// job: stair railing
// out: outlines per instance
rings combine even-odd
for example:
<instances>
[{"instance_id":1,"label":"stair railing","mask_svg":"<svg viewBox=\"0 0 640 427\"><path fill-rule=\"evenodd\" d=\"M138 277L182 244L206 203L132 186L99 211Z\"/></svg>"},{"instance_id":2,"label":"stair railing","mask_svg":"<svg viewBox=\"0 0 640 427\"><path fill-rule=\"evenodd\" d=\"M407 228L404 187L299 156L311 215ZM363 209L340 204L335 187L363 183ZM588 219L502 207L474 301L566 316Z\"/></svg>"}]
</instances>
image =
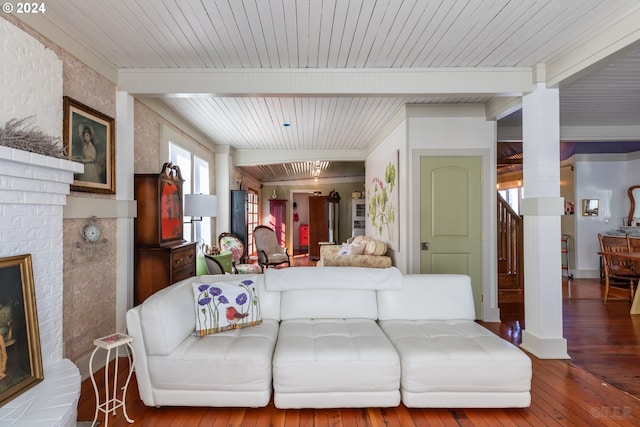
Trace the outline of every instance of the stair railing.
<instances>
[{"instance_id":1,"label":"stair railing","mask_svg":"<svg viewBox=\"0 0 640 427\"><path fill-rule=\"evenodd\" d=\"M524 277L523 270L524 266L523 251L523 218L515 212L504 198L498 192L497 203L497 231L498 273L513 275L515 280L515 287L518 289L524 289Z\"/></svg>"}]
</instances>

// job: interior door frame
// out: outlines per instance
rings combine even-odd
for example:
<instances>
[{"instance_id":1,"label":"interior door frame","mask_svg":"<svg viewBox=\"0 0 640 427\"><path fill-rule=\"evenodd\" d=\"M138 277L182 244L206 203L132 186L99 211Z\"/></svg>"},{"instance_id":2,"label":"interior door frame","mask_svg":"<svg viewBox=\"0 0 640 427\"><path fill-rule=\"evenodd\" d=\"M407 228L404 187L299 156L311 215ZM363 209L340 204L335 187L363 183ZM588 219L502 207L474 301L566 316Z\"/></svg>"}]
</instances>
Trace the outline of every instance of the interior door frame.
<instances>
[{"instance_id":1,"label":"interior door frame","mask_svg":"<svg viewBox=\"0 0 640 427\"><path fill-rule=\"evenodd\" d=\"M481 157L482 195L481 243L482 251L482 313L476 313L478 318L485 321L500 321L500 317L497 302L497 245L496 206L497 200L496 179L496 152L495 147L489 149L431 149L417 148L411 150L411 190L407 194L421 194L420 169L420 157L457 157ZM411 218L408 218L408 223L412 224L411 230L418 230L418 232L408 233L410 258L409 263L411 272L420 274L420 200L411 203Z\"/></svg>"},{"instance_id":2,"label":"interior door frame","mask_svg":"<svg viewBox=\"0 0 640 427\"><path fill-rule=\"evenodd\" d=\"M294 239L295 237L295 233L293 228L297 226L293 219L294 213L293 207L294 197L296 194L311 195L319 189L315 188L296 188L289 190L289 196L290 204L288 208L288 212L287 219L289 221L290 227L288 224L289 229L290 233L286 234L287 238L287 247L290 251L290 255L293 256L295 243Z\"/></svg>"}]
</instances>

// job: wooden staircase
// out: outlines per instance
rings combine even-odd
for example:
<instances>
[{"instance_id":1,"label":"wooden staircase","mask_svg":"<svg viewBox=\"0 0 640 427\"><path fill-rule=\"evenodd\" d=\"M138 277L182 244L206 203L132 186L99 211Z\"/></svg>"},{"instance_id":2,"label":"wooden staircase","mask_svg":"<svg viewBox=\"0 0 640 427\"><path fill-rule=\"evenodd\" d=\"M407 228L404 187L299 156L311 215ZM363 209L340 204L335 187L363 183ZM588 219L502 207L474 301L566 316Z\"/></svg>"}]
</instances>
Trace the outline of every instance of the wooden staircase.
<instances>
[{"instance_id":1,"label":"wooden staircase","mask_svg":"<svg viewBox=\"0 0 640 427\"><path fill-rule=\"evenodd\" d=\"M498 193L497 198L497 231L498 273L498 304L501 314L501 320L524 320L524 278L523 269L524 265L523 252L523 220Z\"/></svg>"}]
</instances>

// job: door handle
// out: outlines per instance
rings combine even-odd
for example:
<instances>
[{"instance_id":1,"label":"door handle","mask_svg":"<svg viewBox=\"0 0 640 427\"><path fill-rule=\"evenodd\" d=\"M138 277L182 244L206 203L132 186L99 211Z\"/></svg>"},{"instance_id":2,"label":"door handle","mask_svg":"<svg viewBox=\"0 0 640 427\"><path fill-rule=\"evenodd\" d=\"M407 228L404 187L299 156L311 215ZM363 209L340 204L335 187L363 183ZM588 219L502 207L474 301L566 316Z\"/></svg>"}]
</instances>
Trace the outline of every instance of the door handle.
<instances>
[{"instance_id":1,"label":"door handle","mask_svg":"<svg viewBox=\"0 0 640 427\"><path fill-rule=\"evenodd\" d=\"M423 251L429 250L430 246L429 242L421 242L421 250L425 250Z\"/></svg>"}]
</instances>

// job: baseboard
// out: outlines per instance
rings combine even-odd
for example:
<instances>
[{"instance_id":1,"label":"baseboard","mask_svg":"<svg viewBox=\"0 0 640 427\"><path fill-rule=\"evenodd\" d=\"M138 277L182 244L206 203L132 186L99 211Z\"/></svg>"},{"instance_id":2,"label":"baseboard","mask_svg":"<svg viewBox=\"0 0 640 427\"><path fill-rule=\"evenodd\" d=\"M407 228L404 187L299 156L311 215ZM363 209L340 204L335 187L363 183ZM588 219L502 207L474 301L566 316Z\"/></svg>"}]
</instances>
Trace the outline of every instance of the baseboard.
<instances>
[{"instance_id":1,"label":"baseboard","mask_svg":"<svg viewBox=\"0 0 640 427\"><path fill-rule=\"evenodd\" d=\"M541 359L571 359L567 352L567 343L565 338L559 337L540 337L526 330L522 330L522 342L520 347L537 357Z\"/></svg>"},{"instance_id":2,"label":"baseboard","mask_svg":"<svg viewBox=\"0 0 640 427\"><path fill-rule=\"evenodd\" d=\"M571 270L571 273L573 277L579 279L596 278L596 279L600 278L600 271L601 270L598 269L594 270Z\"/></svg>"}]
</instances>

